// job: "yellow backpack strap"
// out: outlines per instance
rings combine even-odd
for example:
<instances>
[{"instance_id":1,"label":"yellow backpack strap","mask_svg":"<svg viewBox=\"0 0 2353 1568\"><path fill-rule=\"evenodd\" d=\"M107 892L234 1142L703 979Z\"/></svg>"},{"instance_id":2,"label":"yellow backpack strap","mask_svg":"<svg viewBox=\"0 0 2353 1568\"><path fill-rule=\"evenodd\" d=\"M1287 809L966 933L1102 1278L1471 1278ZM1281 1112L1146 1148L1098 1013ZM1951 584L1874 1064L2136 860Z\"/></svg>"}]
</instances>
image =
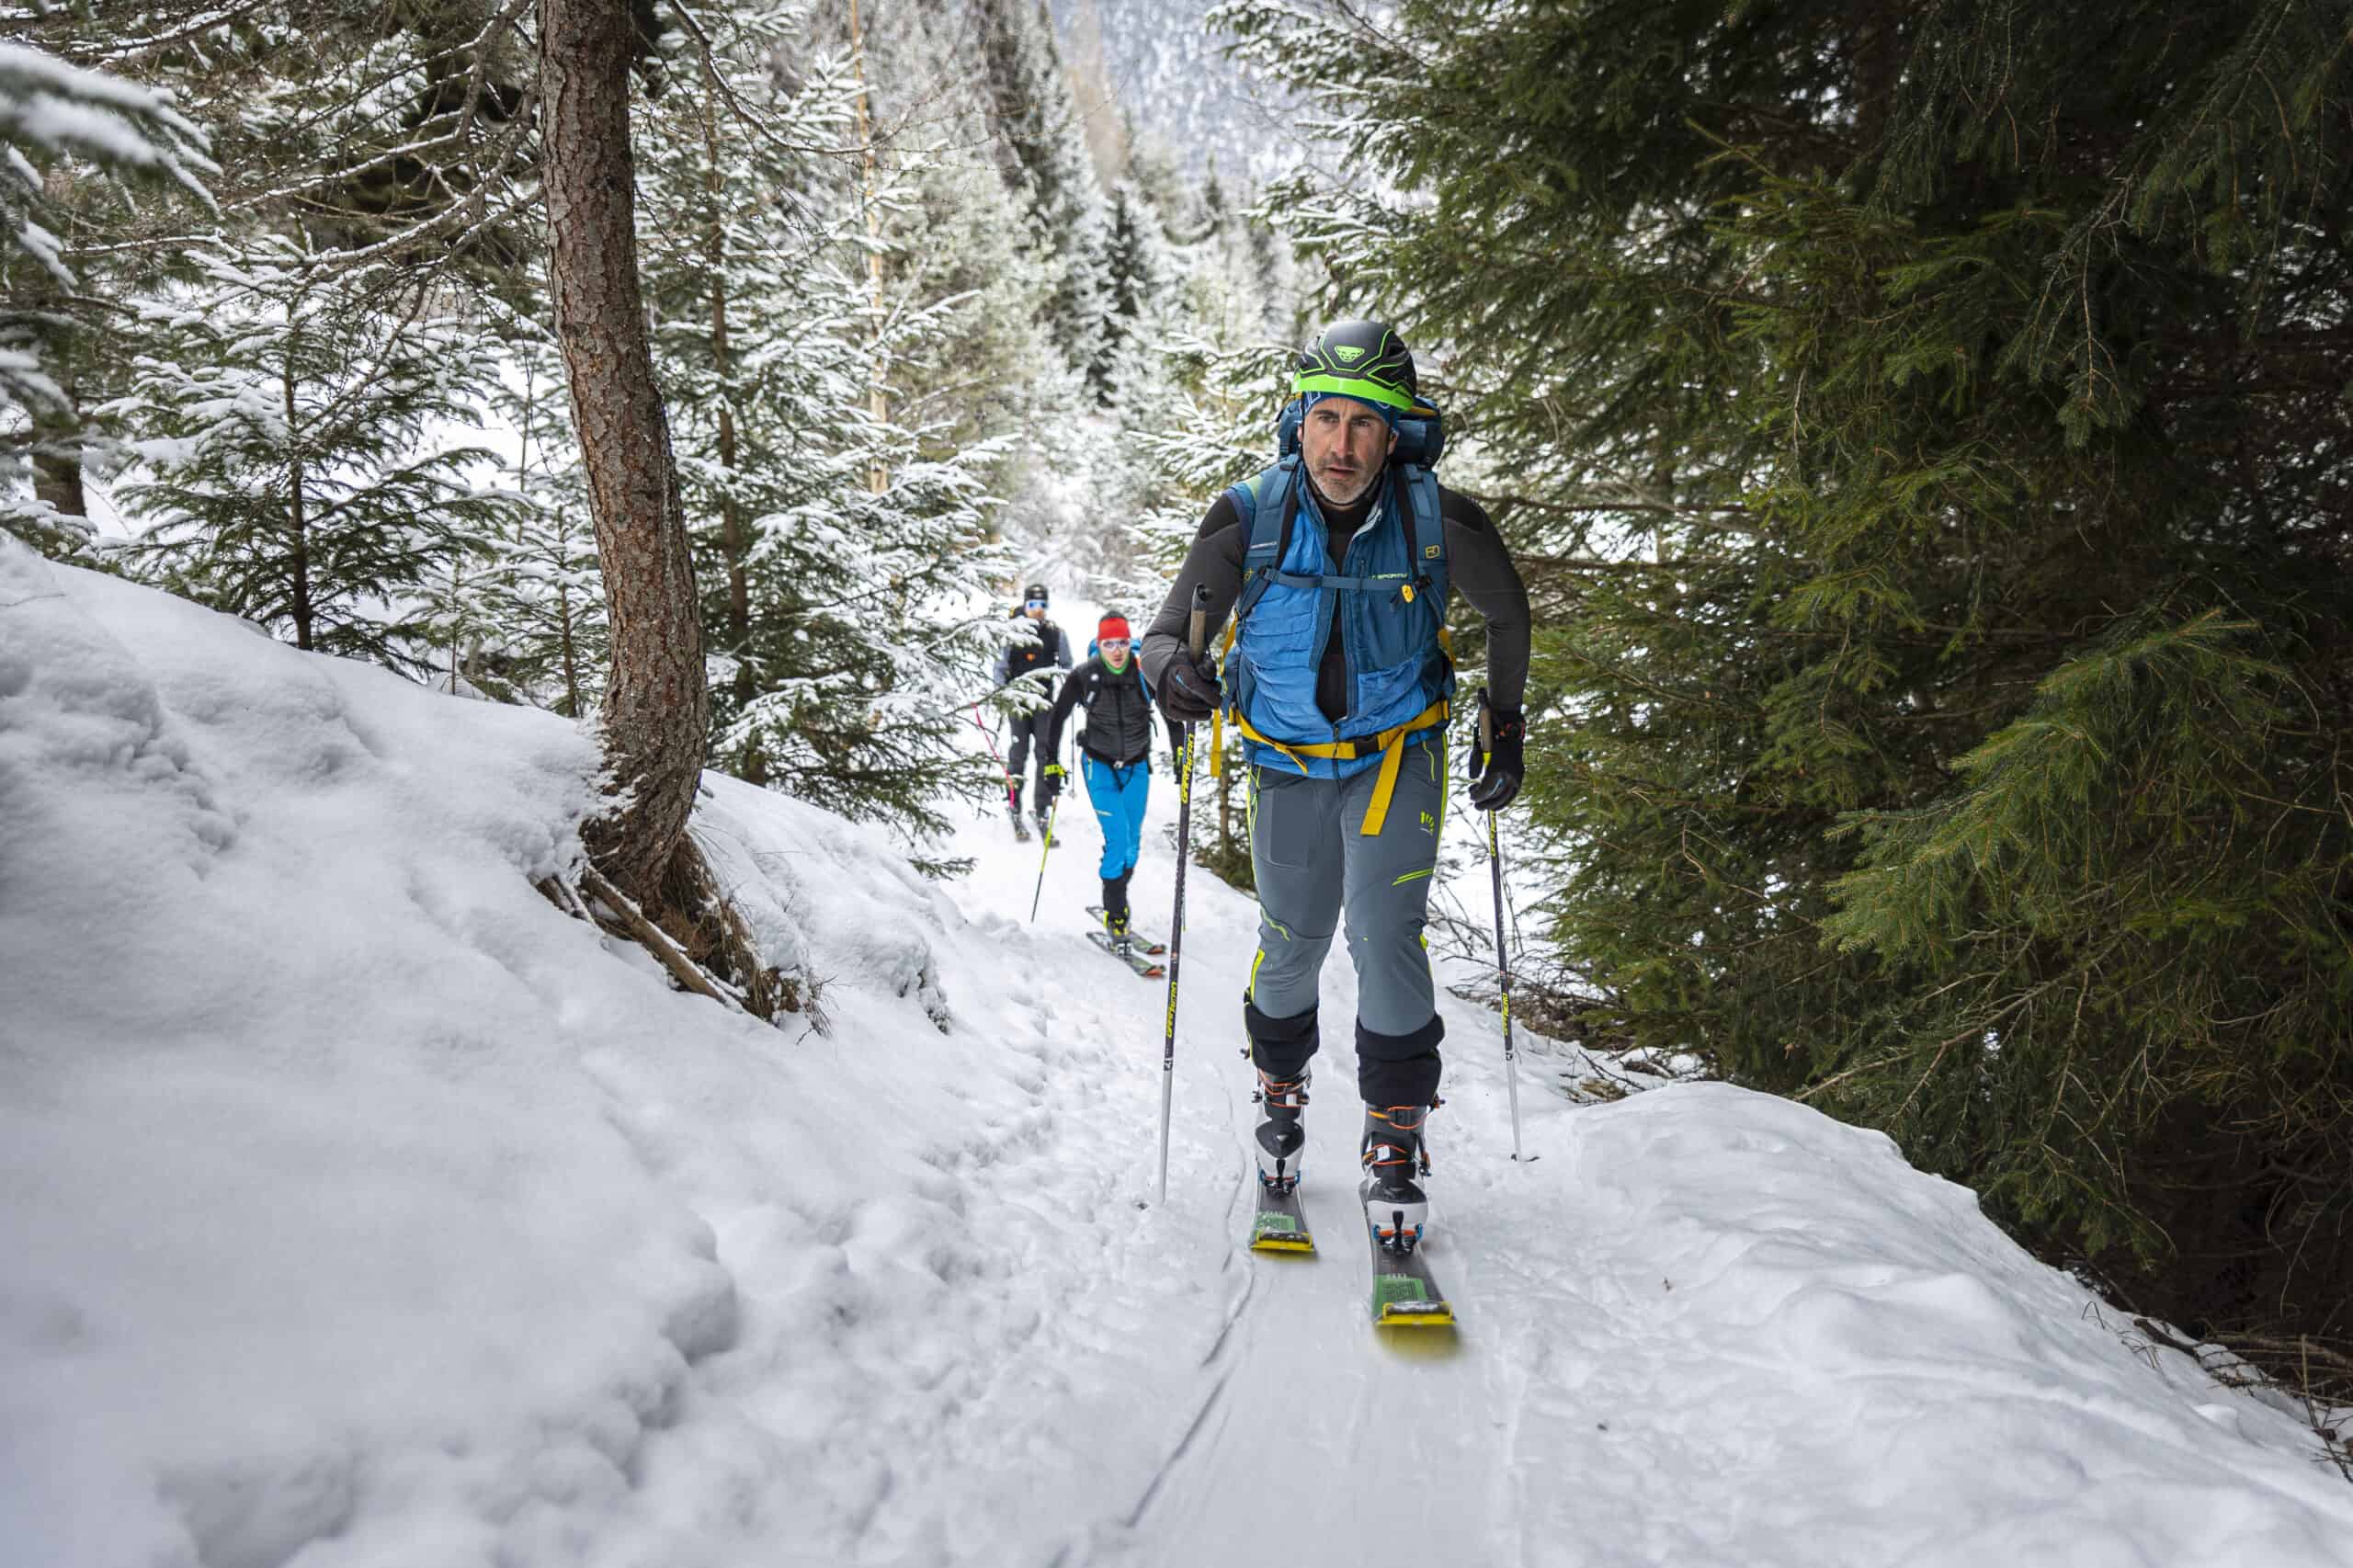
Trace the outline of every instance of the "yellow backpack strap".
<instances>
[{"instance_id":1,"label":"yellow backpack strap","mask_svg":"<svg viewBox=\"0 0 2353 1568\"><path fill-rule=\"evenodd\" d=\"M1404 742L1409 735L1445 723L1449 709L1443 699L1418 716L1372 738L1371 745L1380 749L1382 760L1360 829L1360 835L1374 836L1381 832L1401 767Z\"/></svg>"}]
</instances>

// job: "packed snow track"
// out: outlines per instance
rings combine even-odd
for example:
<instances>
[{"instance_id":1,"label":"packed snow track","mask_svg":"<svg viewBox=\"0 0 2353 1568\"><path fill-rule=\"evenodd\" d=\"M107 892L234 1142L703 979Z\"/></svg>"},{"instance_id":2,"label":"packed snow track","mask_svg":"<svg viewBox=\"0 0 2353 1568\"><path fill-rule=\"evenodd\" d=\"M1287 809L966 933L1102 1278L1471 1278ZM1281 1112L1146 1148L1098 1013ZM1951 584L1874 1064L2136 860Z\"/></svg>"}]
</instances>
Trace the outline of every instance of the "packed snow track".
<instances>
[{"instance_id":1,"label":"packed snow track","mask_svg":"<svg viewBox=\"0 0 2353 1568\"><path fill-rule=\"evenodd\" d=\"M558 718L436 696L373 668L299 653L186 602L40 561L0 538L0 1568L877 1568L1427 1563L1523 1567L2318 1568L2353 1564L2353 1491L2291 1407L2218 1382L2007 1243L1963 1190L1911 1170L1886 1139L1729 1085L1672 1085L1596 1105L1563 1093L1596 1072L1571 1048L1530 1039L1520 1087L1529 1161L1514 1163L1495 1020L1449 995L1429 1256L1459 1310L1460 1331L1376 1335L1353 1196L1357 1127L1345 955L1326 971L1304 1201L1321 1249L1307 1258L1247 1251L1250 1104L1238 998L1256 940L1251 901L1199 872L1189 881L1168 1202L1154 1195L1165 986L1137 978L1085 939L1097 846L1086 812L1066 808L1035 925L1027 918L1040 848L977 816L948 849L976 860L965 880L926 882L881 834L714 776L695 829L769 953L804 985L779 1029L671 990L656 965L540 896L593 801L594 746ZM1175 790L1163 768L1134 897L1145 925L1166 924ZM1477 958L1438 944L1442 979L1475 979Z\"/></svg>"}]
</instances>

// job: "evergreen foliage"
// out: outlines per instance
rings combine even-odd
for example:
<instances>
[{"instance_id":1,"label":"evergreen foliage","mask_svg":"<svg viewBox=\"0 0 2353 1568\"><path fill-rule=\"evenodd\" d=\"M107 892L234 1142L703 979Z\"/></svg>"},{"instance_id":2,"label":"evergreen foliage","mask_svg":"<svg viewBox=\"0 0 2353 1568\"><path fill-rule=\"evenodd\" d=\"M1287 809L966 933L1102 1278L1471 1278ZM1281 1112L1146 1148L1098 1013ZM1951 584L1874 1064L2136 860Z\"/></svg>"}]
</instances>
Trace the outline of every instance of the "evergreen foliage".
<instances>
[{"instance_id":1,"label":"evergreen foliage","mask_svg":"<svg viewBox=\"0 0 2353 1568\"><path fill-rule=\"evenodd\" d=\"M45 290L9 274L9 300L42 321L60 395L36 422L35 504L53 549L87 533L83 470L101 482L122 462L116 437L94 411L126 394L130 314L111 305L195 277L188 258L261 234L294 237L319 253L451 274L526 302L537 285L538 187L530 174L532 43L503 0L441 0L388 9L330 0L265 8L221 8L186 0L108 6L98 27L87 6L38 6L17 23L77 79L111 81L93 117L65 121L103 128L96 142L116 148L134 142L126 104L142 103L164 161L142 165L65 159L49 169L42 198L79 288ZM134 189L116 176L142 170L186 190L199 175L209 188L203 229L188 228L191 202L125 199ZM106 551L83 544L82 558L104 564Z\"/></svg>"},{"instance_id":2,"label":"evergreen foliage","mask_svg":"<svg viewBox=\"0 0 2353 1568\"><path fill-rule=\"evenodd\" d=\"M1142 513L1137 528L1141 557L1153 570L1137 592L1151 614L1164 596L1157 578L1176 574L1217 495L1268 466L1275 459L1274 427L1288 392L1297 346L1244 339L1225 344L1191 333L1166 341L1157 360L1165 426L1138 431L1135 445L1153 465L1155 503ZM1195 785L1213 796L1215 835L1200 856L1207 868L1233 886L1250 891L1256 885L1244 808L1242 736L1232 725L1197 728L1200 774Z\"/></svg>"},{"instance_id":3,"label":"evergreen foliage","mask_svg":"<svg viewBox=\"0 0 2353 1568\"><path fill-rule=\"evenodd\" d=\"M477 487L471 475L498 462L490 449L449 444L450 430L479 426L497 365L471 324L438 312L432 290L382 265L340 273L296 241L260 237L241 254L199 256L202 284L171 305L147 307L148 347L131 361L132 392L104 412L147 435L133 445L146 470L117 492L132 514L151 525L138 554L156 579L176 591L261 623L300 646L422 670L432 642L428 608L418 602L427 584L483 548L483 533L513 506L512 494Z\"/></svg>"},{"instance_id":4,"label":"evergreen foliage","mask_svg":"<svg viewBox=\"0 0 2353 1568\"><path fill-rule=\"evenodd\" d=\"M1033 246L1054 275L1044 314L1051 339L1073 370L1087 371L1097 360L1109 308L1107 271L1109 243L1105 195L1091 161L1044 0L974 0L993 132L1005 181L1027 204Z\"/></svg>"},{"instance_id":5,"label":"evergreen foliage","mask_svg":"<svg viewBox=\"0 0 2353 1568\"><path fill-rule=\"evenodd\" d=\"M870 8L858 34L843 13L801 5L642 9L631 105L642 279L712 653L712 762L841 810L923 832L979 779L958 729L995 649L997 592L1022 571L1113 593L1141 614L1160 585L1134 519L1165 497L1145 437L1204 390L1176 367L1206 300L1220 349L1267 307L1218 293L1267 261L1241 219L1199 210L1177 166L1106 100L1090 134L1049 14L1036 0L973 0L970 6ZM8 505L62 507L71 531L44 540L256 619L301 645L370 657L452 690L593 718L606 686L606 599L545 283L538 11L495 0L443 0L386 11L332 0L258 11L144 0L104 17L56 8L20 20L44 49L43 91L92 92L122 110L121 153L17 138L34 171L9 170L8 218L39 217L71 279L18 245L5 256L17 323L55 321L41 369L57 396L14 424ZM198 230L182 204L126 201L111 176L141 173L209 185L219 203ZM129 546L90 537L80 520L85 453L92 482L144 536Z\"/></svg>"},{"instance_id":6,"label":"evergreen foliage","mask_svg":"<svg viewBox=\"0 0 2353 1568\"><path fill-rule=\"evenodd\" d=\"M1914 1158L1972 1185L2025 1236L2097 1268L2136 1302L2211 1334L2272 1324L2343 1335L2352 1293L2353 981L2347 652L2353 454L2336 324L2353 300L2353 260L2340 242L2353 148L2344 8L2316 0L2051 6L2000 0L1745 6L1411 0L1377 28L1336 0L1225 9L1255 58L1312 97L1352 163L1347 187L1299 179L1277 203L1328 271L1334 312L1384 312L1438 353L1499 474L1492 497L1529 573L1540 628L1529 784L1558 939L1595 982L1591 1024L1648 1045L1705 1049L1729 1074L1889 1129Z\"/></svg>"},{"instance_id":7,"label":"evergreen foliage","mask_svg":"<svg viewBox=\"0 0 2353 1568\"><path fill-rule=\"evenodd\" d=\"M474 687L502 700L529 702L576 719L593 711L602 690L608 644L605 600L579 454L570 426L563 367L555 346L533 322L517 322L505 347L506 374L492 398L493 415L515 434L516 453L508 482L517 501L487 529L488 562L472 598L484 634L465 663L467 678Z\"/></svg>"},{"instance_id":8,"label":"evergreen foliage","mask_svg":"<svg viewBox=\"0 0 2353 1568\"><path fill-rule=\"evenodd\" d=\"M639 177L649 204L673 219L646 246L646 287L656 317L655 353L669 398L713 653L714 764L857 818L890 818L919 832L940 829L939 800L985 783L962 743L963 703L986 676L986 577L1006 567L983 545L987 474L1001 452L989 441L944 449L945 429L908 428L874 410L875 381L908 349L938 350L961 302L926 308L899 301L873 317L859 165L806 151L850 140L856 83L846 57L822 54L797 62L793 95L779 101L757 71L794 36L795 10L751 7L733 13L712 32L713 53L699 78L681 72L641 122ZM747 138L722 133L730 96L759 115L771 134ZM902 199L894 181L873 197L894 207Z\"/></svg>"},{"instance_id":9,"label":"evergreen foliage","mask_svg":"<svg viewBox=\"0 0 2353 1568\"><path fill-rule=\"evenodd\" d=\"M1121 386L1123 370L1131 370L1139 355L1148 352L1168 312L1175 268L1162 219L1153 201L1133 183L1121 180L1111 192L1105 262L1105 312L1096 348L1088 365L1088 379L1100 402L1111 403Z\"/></svg>"},{"instance_id":10,"label":"evergreen foliage","mask_svg":"<svg viewBox=\"0 0 2353 1568\"><path fill-rule=\"evenodd\" d=\"M60 555L80 553L91 531L80 497L79 467L95 436L83 420L73 371L78 340L106 324L108 302L64 255L81 213L68 193L93 184L107 208L119 210L137 184L162 185L211 204L204 179L217 172L205 132L177 107L170 92L72 65L34 46L0 43L0 527ZM38 483L62 472L68 479L63 486Z\"/></svg>"},{"instance_id":11,"label":"evergreen foliage","mask_svg":"<svg viewBox=\"0 0 2353 1568\"><path fill-rule=\"evenodd\" d=\"M338 0L305 0L221 17L179 0L151 0L136 26L124 17L123 47L147 73L178 85L190 112L216 128L222 207L233 219L302 228L318 248L461 272L492 288L525 283L524 270L539 255L535 43L506 0L427 0L389 8ZM142 29L168 42L141 47Z\"/></svg>"}]
</instances>

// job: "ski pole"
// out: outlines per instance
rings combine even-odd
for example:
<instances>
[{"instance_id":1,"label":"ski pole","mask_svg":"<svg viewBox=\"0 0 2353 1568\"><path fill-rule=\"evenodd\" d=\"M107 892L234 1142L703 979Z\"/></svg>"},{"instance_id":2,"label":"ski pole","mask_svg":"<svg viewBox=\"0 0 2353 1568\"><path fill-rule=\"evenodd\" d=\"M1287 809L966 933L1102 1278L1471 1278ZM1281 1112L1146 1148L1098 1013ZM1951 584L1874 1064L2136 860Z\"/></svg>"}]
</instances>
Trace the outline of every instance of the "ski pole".
<instances>
[{"instance_id":1,"label":"ski pole","mask_svg":"<svg viewBox=\"0 0 2353 1568\"><path fill-rule=\"evenodd\" d=\"M1175 873L1175 896L1166 966L1168 987L1165 1018L1159 1136L1158 1202L1165 1205L1180 960L1185 924L1185 881L1189 852L1191 790L1199 726L1189 721L1182 726L1183 757L1180 772L1180 809ZM1205 649L1207 635L1207 604L1211 593L1206 583L1196 586L1188 628L1188 656L1198 661Z\"/></svg>"},{"instance_id":2,"label":"ski pole","mask_svg":"<svg viewBox=\"0 0 2353 1568\"><path fill-rule=\"evenodd\" d=\"M1053 825L1058 814L1060 790L1058 787L1049 806L1043 831L1038 880L1033 893L1033 903L1029 922L1034 923L1042 892L1042 883L1048 856L1053 842Z\"/></svg>"},{"instance_id":3,"label":"ski pole","mask_svg":"<svg viewBox=\"0 0 2353 1568\"><path fill-rule=\"evenodd\" d=\"M994 733L981 722L981 703L976 702L972 708L975 725L983 733L993 758L998 767L1006 786L1009 812L1018 814L1014 800L1012 777L996 745Z\"/></svg>"},{"instance_id":4,"label":"ski pole","mask_svg":"<svg viewBox=\"0 0 2353 1568\"><path fill-rule=\"evenodd\" d=\"M1495 904L1502 1029L1513 1138L1513 1160L1522 1160L1521 1131L1510 1007L1511 972L1506 943L1505 910L1499 844L1498 812L1490 812L1488 835ZM1480 739L1483 767L1492 764L1493 733L1491 711L1483 688L1479 714Z\"/></svg>"}]
</instances>

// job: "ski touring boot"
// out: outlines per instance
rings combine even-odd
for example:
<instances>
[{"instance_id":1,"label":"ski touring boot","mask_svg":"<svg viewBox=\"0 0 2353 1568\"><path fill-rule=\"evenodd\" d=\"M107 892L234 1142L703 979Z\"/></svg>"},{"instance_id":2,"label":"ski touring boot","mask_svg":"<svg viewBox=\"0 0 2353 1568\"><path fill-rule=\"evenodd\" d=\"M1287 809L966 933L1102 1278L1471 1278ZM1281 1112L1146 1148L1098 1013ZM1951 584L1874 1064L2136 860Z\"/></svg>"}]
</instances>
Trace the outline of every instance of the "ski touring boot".
<instances>
[{"instance_id":1,"label":"ski touring boot","mask_svg":"<svg viewBox=\"0 0 2353 1568\"><path fill-rule=\"evenodd\" d=\"M1423 1131L1429 1107L1402 1106L1381 1108L1367 1107L1362 1155L1364 1176L1359 1191L1376 1244L1395 1253L1411 1253L1421 1241L1427 1213L1427 1199L1420 1181L1430 1170Z\"/></svg>"},{"instance_id":2,"label":"ski touring boot","mask_svg":"<svg viewBox=\"0 0 2353 1568\"><path fill-rule=\"evenodd\" d=\"M1261 1186L1273 1193L1290 1193L1295 1189L1301 1177L1305 1139L1302 1119L1312 1073L1304 1070L1298 1078L1278 1079L1262 1071L1258 1073L1259 1085L1252 1097L1263 1107L1264 1116L1256 1131L1256 1159Z\"/></svg>"},{"instance_id":3,"label":"ski touring boot","mask_svg":"<svg viewBox=\"0 0 2353 1568\"><path fill-rule=\"evenodd\" d=\"M1114 953L1122 957L1129 956L1134 949L1127 913L1106 910L1102 917L1106 934Z\"/></svg>"},{"instance_id":4,"label":"ski touring boot","mask_svg":"<svg viewBox=\"0 0 2353 1568\"><path fill-rule=\"evenodd\" d=\"M1021 806L1021 784L1009 781L1007 792L1009 816L1017 842L1028 843L1030 835Z\"/></svg>"}]
</instances>

